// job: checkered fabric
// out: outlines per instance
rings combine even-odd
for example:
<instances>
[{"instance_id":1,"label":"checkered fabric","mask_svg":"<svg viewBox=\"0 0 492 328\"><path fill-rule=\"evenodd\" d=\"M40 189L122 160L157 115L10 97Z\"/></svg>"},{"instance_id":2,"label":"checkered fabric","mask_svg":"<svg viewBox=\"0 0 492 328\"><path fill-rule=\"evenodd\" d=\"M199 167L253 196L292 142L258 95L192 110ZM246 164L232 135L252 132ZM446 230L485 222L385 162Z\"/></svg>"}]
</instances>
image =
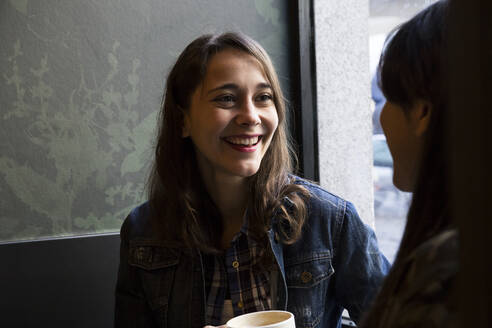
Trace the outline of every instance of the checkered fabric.
<instances>
[{"instance_id":1,"label":"checkered fabric","mask_svg":"<svg viewBox=\"0 0 492 328\"><path fill-rule=\"evenodd\" d=\"M223 320L228 319L222 317L225 299L231 299L233 308L234 316L251 312L271 309L271 301L269 293L269 272L262 270L258 271L258 261L264 250L260 243L249 237L247 222L233 239L229 247L223 255L209 255L203 256L204 260L207 294L207 301L206 318L207 324L214 325L219 325L224 324Z\"/></svg>"}]
</instances>

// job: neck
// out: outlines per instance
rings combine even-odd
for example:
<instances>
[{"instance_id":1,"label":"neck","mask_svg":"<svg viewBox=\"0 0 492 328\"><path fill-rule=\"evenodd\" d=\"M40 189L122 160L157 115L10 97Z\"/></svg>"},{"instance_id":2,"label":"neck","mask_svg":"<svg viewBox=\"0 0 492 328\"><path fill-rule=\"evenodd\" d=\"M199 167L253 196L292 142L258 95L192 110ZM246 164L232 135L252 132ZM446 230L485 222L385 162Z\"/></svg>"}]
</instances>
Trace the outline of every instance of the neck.
<instances>
[{"instance_id":1,"label":"neck","mask_svg":"<svg viewBox=\"0 0 492 328\"><path fill-rule=\"evenodd\" d=\"M228 230L230 226L239 227L242 225L243 217L246 209L248 197L248 183L247 178L227 175L219 173L216 173L212 175L203 175L205 186L212 199L218 208L223 218L224 230Z\"/></svg>"},{"instance_id":2,"label":"neck","mask_svg":"<svg viewBox=\"0 0 492 328\"><path fill-rule=\"evenodd\" d=\"M215 174L213 175L205 175L203 178L206 188L212 199L217 206L223 218L223 231L221 239L221 248L226 249L228 248L232 239L240 230L243 223L243 219L247 204L248 182L246 178L223 176L220 174Z\"/></svg>"}]
</instances>

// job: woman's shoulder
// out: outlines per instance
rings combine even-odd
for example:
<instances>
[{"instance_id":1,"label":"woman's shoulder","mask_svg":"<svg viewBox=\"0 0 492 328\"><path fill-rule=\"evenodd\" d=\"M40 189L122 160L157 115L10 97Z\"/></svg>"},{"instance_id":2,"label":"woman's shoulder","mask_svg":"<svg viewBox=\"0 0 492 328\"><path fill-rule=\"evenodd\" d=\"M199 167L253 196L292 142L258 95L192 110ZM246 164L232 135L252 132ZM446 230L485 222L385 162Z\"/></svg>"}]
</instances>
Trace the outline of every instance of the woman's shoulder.
<instances>
[{"instance_id":1,"label":"woman's shoulder","mask_svg":"<svg viewBox=\"0 0 492 328\"><path fill-rule=\"evenodd\" d=\"M308 205L311 207L321 207L325 209L329 209L336 210L344 212L346 211L355 212L355 208L352 203L329 191L328 191L315 182L293 175L292 177L292 183L299 185L303 187L309 192Z\"/></svg>"},{"instance_id":2,"label":"woman's shoulder","mask_svg":"<svg viewBox=\"0 0 492 328\"><path fill-rule=\"evenodd\" d=\"M418 280L428 283L429 282L437 283L441 281L449 280L455 276L458 270L459 258L459 238L457 229L450 229L442 232L423 243L410 255L407 262L411 268L408 278L415 282L416 277L411 276L412 274L420 276Z\"/></svg>"},{"instance_id":3,"label":"woman's shoulder","mask_svg":"<svg viewBox=\"0 0 492 328\"><path fill-rule=\"evenodd\" d=\"M144 238L152 236L152 231L150 219L150 205L148 201L132 209L125 219L123 223L121 228L120 235L125 239L131 240L137 238Z\"/></svg>"},{"instance_id":4,"label":"woman's shoulder","mask_svg":"<svg viewBox=\"0 0 492 328\"><path fill-rule=\"evenodd\" d=\"M393 324L387 325L394 327L407 327L422 326L425 317L426 327L449 327L453 320L454 306L450 292L453 288L459 268L459 253L458 232L454 230L447 230L433 237L418 247L407 259L402 265L407 273L398 293L392 301L392 305L387 310L386 316L393 319L387 320Z\"/></svg>"},{"instance_id":5,"label":"woman's shoulder","mask_svg":"<svg viewBox=\"0 0 492 328\"><path fill-rule=\"evenodd\" d=\"M412 252L402 263L402 267L407 268L405 279L402 290L402 295L406 298L410 299L417 295L422 295L428 293L435 293L436 288L442 288L443 284L453 279L456 275L458 271L459 261L459 243L458 232L454 228L440 233L423 243Z\"/></svg>"}]
</instances>

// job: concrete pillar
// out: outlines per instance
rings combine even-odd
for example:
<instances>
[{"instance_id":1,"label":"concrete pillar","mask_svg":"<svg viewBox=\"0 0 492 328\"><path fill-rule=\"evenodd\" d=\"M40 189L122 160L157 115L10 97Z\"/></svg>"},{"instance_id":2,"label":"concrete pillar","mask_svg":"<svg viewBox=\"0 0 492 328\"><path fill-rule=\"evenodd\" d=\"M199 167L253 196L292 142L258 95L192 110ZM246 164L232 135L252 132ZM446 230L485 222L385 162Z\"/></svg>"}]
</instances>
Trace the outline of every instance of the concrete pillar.
<instances>
[{"instance_id":1,"label":"concrete pillar","mask_svg":"<svg viewBox=\"0 0 492 328\"><path fill-rule=\"evenodd\" d=\"M333 193L352 202L356 207L363 221L374 227L373 191L372 176L372 133L368 37L369 0L314 0L317 80L317 95L320 179L321 186Z\"/></svg>"}]
</instances>

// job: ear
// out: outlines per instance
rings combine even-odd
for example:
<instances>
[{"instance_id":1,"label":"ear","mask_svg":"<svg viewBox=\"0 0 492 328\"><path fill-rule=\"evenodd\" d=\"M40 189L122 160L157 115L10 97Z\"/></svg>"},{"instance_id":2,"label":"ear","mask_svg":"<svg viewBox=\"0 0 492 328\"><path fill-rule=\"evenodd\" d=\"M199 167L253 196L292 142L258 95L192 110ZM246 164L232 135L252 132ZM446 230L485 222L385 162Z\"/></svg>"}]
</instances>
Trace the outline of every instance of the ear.
<instances>
[{"instance_id":1,"label":"ear","mask_svg":"<svg viewBox=\"0 0 492 328\"><path fill-rule=\"evenodd\" d=\"M431 103L427 101L423 100L418 100L411 112L413 129L416 136L419 137L425 134L429 126L430 121L433 109L433 107Z\"/></svg>"}]
</instances>

